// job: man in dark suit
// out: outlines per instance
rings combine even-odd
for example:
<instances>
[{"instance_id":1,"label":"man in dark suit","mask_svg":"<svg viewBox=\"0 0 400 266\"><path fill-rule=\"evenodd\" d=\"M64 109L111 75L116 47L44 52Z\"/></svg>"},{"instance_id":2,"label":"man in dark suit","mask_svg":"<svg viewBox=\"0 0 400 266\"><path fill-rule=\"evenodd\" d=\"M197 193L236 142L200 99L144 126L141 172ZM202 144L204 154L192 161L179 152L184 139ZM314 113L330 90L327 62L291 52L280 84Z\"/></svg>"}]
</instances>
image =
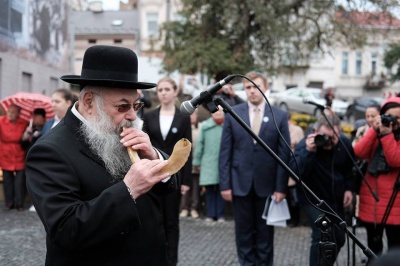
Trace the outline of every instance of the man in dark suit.
<instances>
[{"instance_id":1,"label":"man in dark suit","mask_svg":"<svg viewBox=\"0 0 400 266\"><path fill-rule=\"evenodd\" d=\"M153 148L147 135L143 131L130 127L142 105L138 100L137 89L155 88L155 84L138 82L137 74L138 66L136 54L129 49L109 46L92 46L85 52L81 76L69 75L61 77L64 81L80 85L81 89L79 101L72 106L60 123L44 136L39 139L29 152L27 159L27 187L35 207L47 233L47 248L46 265L166 265L166 248L165 237L158 198L160 194L176 189L176 177L158 173L162 168L168 164L159 151ZM127 152L128 146L137 151L141 159L132 165ZM128 128L121 133L123 126Z\"/></svg>"},{"instance_id":2,"label":"man in dark suit","mask_svg":"<svg viewBox=\"0 0 400 266\"><path fill-rule=\"evenodd\" d=\"M260 145L256 143L246 131L228 114L225 118L220 151L219 169L220 173L220 188L222 196L226 201L233 201L236 243L240 265L273 265L273 238L274 230L272 226L268 226L262 216L267 198L271 195L275 196L275 201L280 202L284 199L287 187L288 176L284 170ZM287 120L287 113L275 107L272 108L279 131L276 127L270 109L265 103L263 96L252 83L244 79L244 86L249 102L233 106L234 110L270 148L273 152L277 154L283 162L288 163L290 148L284 142L290 143L290 138ZM256 72L250 72L245 76L251 80L265 93L268 89L268 83L264 76Z\"/></svg>"}]
</instances>

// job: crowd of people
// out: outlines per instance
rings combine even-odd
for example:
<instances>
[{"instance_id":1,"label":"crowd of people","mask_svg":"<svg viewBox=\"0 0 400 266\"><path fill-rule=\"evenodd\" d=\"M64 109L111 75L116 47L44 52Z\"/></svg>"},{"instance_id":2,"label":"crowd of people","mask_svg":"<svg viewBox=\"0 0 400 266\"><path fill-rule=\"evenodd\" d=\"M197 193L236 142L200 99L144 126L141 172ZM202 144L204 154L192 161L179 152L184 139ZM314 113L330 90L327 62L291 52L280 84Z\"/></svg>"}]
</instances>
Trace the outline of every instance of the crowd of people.
<instances>
[{"instance_id":1,"label":"crowd of people","mask_svg":"<svg viewBox=\"0 0 400 266\"><path fill-rule=\"evenodd\" d=\"M288 171L228 114L224 114L222 107L200 122L197 110L191 117L181 113L178 107L179 90L174 80L168 77L160 79L157 84L140 82L137 75L139 67L136 54L128 48L95 45L85 51L81 75L67 75L60 78L66 82L80 86L79 95L75 96L68 88L54 91L51 97L55 117L46 121L44 108L33 110L31 125L19 117L20 109L19 105L11 105L4 116L0 116L0 166L2 170L6 210L25 210L26 188L28 197L44 226L47 236L46 265L98 264L103 265L128 265L134 261L136 265L178 265L179 220L189 216L194 219L202 218L208 223L225 222L228 206L232 208L237 254L240 265L274 265L274 226L268 225L263 218L267 202L271 199L278 205L287 200L292 218L288 222L291 227L300 224L300 212L304 213L311 227L309 265L319 265L322 257L320 246L321 230L315 222L324 214L330 219L336 214L344 220L346 211L352 211L367 232L368 245L375 254L381 255L383 248L383 233L386 232L389 250L400 245L400 201L398 197L400 169L400 97L389 98L382 106L369 106L365 112L366 124L351 138L342 133L340 120L329 108L319 117L309 133L293 124L290 114L274 106L268 106L262 95L270 88L266 76L256 71L250 71L242 81L248 101L240 100L229 83L215 95L233 106L233 110L252 130L297 176L289 176ZM192 142L192 151L185 166L176 174L159 171L167 166L175 145L182 137ZM345 232L334 222L331 229L334 245L333 261L345 242ZM150 110L142 110L153 106L147 90L154 87L159 105ZM127 148L137 151L140 160L132 164ZM353 162L363 162L365 179L353 169L359 165ZM331 105L334 96L331 88L326 96L327 106ZM371 190L378 195L379 201L375 200ZM322 206L314 196L326 203ZM216 75L216 81L224 77Z\"/></svg>"}]
</instances>

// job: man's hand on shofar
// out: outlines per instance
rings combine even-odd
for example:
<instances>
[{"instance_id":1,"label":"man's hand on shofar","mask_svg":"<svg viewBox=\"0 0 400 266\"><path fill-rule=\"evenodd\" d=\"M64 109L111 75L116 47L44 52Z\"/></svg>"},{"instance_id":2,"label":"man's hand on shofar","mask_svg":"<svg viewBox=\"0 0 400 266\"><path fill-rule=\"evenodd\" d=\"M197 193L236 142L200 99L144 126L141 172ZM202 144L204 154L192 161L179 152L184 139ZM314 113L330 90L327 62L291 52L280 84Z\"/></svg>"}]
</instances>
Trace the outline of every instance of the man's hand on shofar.
<instances>
[{"instance_id":1,"label":"man's hand on shofar","mask_svg":"<svg viewBox=\"0 0 400 266\"><path fill-rule=\"evenodd\" d=\"M138 198L141 195L146 193L157 183L171 175L169 173L159 174L160 170L168 164L168 161L142 159L137 162L130 167L130 169L125 176L123 180L127 187L129 187L132 195L134 199Z\"/></svg>"},{"instance_id":2,"label":"man's hand on shofar","mask_svg":"<svg viewBox=\"0 0 400 266\"><path fill-rule=\"evenodd\" d=\"M121 139L121 143L126 147L131 147L135 150L138 151L139 154L142 159L146 158L151 160L158 159L158 154L154 149L151 144L149 136L144 132L141 130L133 128L126 128L128 129L122 131L120 135L122 137Z\"/></svg>"}]
</instances>

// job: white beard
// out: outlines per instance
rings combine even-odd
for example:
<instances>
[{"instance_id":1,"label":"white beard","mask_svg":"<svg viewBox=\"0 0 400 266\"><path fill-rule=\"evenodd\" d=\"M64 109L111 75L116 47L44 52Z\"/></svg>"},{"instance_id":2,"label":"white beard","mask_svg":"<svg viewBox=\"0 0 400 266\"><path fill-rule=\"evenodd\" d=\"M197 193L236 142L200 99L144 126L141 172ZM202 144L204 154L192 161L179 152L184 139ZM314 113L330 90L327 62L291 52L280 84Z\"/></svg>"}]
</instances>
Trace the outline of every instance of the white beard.
<instances>
[{"instance_id":1,"label":"white beard","mask_svg":"<svg viewBox=\"0 0 400 266\"><path fill-rule=\"evenodd\" d=\"M120 138L119 134L123 126L131 127L132 123L128 121L120 125L116 126L105 112L100 107L101 99L97 98L95 102L95 106L99 116L92 119L88 119L88 123L83 123L81 130L82 134L92 151L104 161L106 169L112 177L112 182L122 180L129 169L131 164L127 150L120 142Z\"/></svg>"}]
</instances>

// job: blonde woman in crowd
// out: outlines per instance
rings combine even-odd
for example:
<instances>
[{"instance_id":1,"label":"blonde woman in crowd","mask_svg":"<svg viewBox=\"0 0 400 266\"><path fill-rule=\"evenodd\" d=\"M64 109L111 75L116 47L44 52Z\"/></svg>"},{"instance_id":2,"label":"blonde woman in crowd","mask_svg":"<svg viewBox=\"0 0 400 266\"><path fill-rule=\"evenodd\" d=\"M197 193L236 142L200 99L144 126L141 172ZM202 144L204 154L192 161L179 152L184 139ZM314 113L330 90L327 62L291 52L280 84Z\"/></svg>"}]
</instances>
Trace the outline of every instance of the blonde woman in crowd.
<instances>
[{"instance_id":1,"label":"blonde woman in crowd","mask_svg":"<svg viewBox=\"0 0 400 266\"><path fill-rule=\"evenodd\" d=\"M175 143L184 138L192 140L190 117L181 113L175 104L178 93L177 85L173 79L166 77L158 82L156 89L158 98L160 102L160 106L154 110L144 113L143 118L143 131L147 132L154 147L159 149L168 154L172 153ZM181 184L181 191L173 192L161 198L162 208L164 224L164 228L166 233L168 266L172 266L177 265L178 259L179 231L179 217L181 194L185 194L189 190L191 182L190 182L192 166L190 157L184 167L180 170Z\"/></svg>"}]
</instances>

